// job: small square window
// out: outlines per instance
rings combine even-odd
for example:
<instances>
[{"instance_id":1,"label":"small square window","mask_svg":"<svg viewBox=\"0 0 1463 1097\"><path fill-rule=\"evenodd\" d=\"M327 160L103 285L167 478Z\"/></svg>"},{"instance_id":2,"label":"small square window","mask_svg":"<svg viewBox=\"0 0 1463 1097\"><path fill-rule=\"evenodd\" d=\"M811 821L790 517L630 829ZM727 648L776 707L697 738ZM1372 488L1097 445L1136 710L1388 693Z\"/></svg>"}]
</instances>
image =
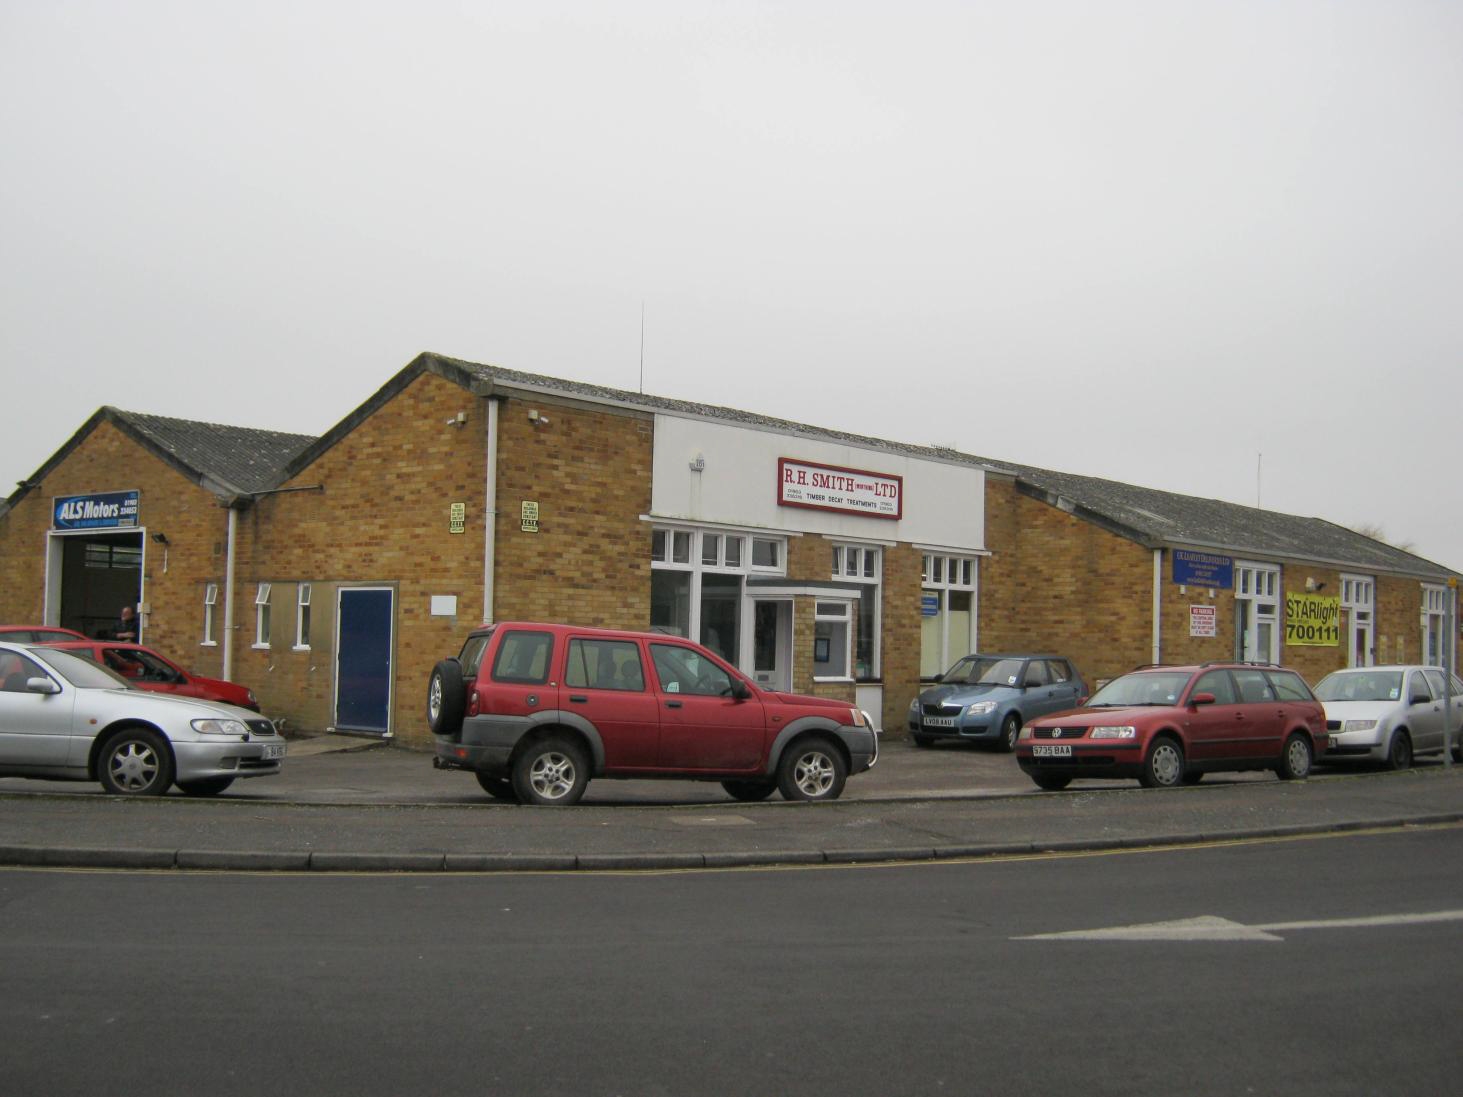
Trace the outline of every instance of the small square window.
<instances>
[{"instance_id":1,"label":"small square window","mask_svg":"<svg viewBox=\"0 0 1463 1097\"><path fill-rule=\"evenodd\" d=\"M742 561L742 538L729 536L725 538L725 565L730 568L740 568Z\"/></svg>"},{"instance_id":2,"label":"small square window","mask_svg":"<svg viewBox=\"0 0 1463 1097\"><path fill-rule=\"evenodd\" d=\"M721 539L719 535L713 534L702 534L702 549L701 558L703 566L718 566L720 562L720 553Z\"/></svg>"},{"instance_id":3,"label":"small square window","mask_svg":"<svg viewBox=\"0 0 1463 1097\"><path fill-rule=\"evenodd\" d=\"M779 542L773 540L758 538L753 538L752 547L752 566L760 568L778 568L780 559Z\"/></svg>"}]
</instances>

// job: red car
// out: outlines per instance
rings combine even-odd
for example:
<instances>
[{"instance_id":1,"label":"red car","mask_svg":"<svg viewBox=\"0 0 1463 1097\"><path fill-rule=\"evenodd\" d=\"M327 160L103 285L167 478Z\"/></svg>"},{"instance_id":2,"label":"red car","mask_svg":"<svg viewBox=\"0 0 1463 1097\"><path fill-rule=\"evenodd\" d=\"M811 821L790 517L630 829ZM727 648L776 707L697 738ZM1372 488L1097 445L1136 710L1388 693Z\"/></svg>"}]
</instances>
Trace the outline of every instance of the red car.
<instances>
[{"instance_id":1,"label":"red car","mask_svg":"<svg viewBox=\"0 0 1463 1097\"><path fill-rule=\"evenodd\" d=\"M1273 665L1225 663L1194 666L1146 668L1118 677L1096 692L1084 707L1034 720L1020 731L1016 761L1041 789L1060 790L1076 778L1137 778L1145 787L1166 787L1197 782L1207 772L1273 769L1282 780L1305 778L1328 742L1324 710L1298 673Z\"/></svg>"},{"instance_id":2,"label":"red car","mask_svg":"<svg viewBox=\"0 0 1463 1097\"><path fill-rule=\"evenodd\" d=\"M0 641L15 643L31 643L54 644L71 641L82 641L87 639L83 634L68 629L52 626L11 626L0 626Z\"/></svg>"},{"instance_id":3,"label":"red car","mask_svg":"<svg viewBox=\"0 0 1463 1097\"><path fill-rule=\"evenodd\" d=\"M494 798L543 805L568 805L578 801L591 777L652 777L718 781L734 799L758 802L777 790L787 800L836 800L848 776L869 769L877 759L877 734L864 713L848 702L762 690L701 645L671 635L573 627L560 624L502 623L473 631L457 658L439 661L429 680L428 719L436 738L435 767L473 770L481 787Z\"/></svg>"},{"instance_id":4,"label":"red car","mask_svg":"<svg viewBox=\"0 0 1463 1097\"><path fill-rule=\"evenodd\" d=\"M48 646L73 652L112 670L140 688L151 691L189 697L233 705L259 712L259 705L253 691L236 683L191 674L152 649L134 643L88 640L46 643Z\"/></svg>"}]
</instances>

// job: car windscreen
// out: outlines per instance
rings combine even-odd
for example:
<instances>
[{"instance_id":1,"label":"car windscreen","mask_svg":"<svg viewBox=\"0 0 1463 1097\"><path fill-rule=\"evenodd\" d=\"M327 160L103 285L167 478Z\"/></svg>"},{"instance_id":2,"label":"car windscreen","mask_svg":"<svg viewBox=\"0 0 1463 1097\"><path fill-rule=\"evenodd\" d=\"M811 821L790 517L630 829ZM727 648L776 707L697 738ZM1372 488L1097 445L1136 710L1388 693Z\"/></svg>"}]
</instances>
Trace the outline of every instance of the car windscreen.
<instances>
[{"instance_id":1,"label":"car windscreen","mask_svg":"<svg viewBox=\"0 0 1463 1097\"><path fill-rule=\"evenodd\" d=\"M1333 673L1322 680L1314 690L1315 696L1322 701L1398 701L1402 694L1402 673L1393 671L1370 671L1362 673Z\"/></svg>"},{"instance_id":2,"label":"car windscreen","mask_svg":"<svg viewBox=\"0 0 1463 1097\"><path fill-rule=\"evenodd\" d=\"M1136 672L1114 679L1095 693L1087 703L1093 707L1116 707L1176 704L1191 676L1190 671L1176 672Z\"/></svg>"},{"instance_id":3,"label":"car windscreen","mask_svg":"<svg viewBox=\"0 0 1463 1097\"><path fill-rule=\"evenodd\" d=\"M44 647L33 647L26 650L34 657L48 666L77 688L126 689L133 688L127 680L108 669L70 652Z\"/></svg>"},{"instance_id":4,"label":"car windscreen","mask_svg":"<svg viewBox=\"0 0 1463 1097\"><path fill-rule=\"evenodd\" d=\"M974 685L978 684L1010 686L1019 685L1024 660L1012 658L968 657L958 661L940 680L944 684Z\"/></svg>"}]
</instances>

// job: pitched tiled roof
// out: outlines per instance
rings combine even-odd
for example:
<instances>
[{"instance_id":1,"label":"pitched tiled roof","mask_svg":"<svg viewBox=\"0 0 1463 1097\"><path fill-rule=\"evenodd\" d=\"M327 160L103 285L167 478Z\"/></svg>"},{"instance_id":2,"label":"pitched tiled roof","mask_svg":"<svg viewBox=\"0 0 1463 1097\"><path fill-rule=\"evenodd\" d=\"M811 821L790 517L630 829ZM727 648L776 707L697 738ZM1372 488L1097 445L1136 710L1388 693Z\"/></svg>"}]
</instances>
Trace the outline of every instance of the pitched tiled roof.
<instances>
[{"instance_id":1,"label":"pitched tiled roof","mask_svg":"<svg viewBox=\"0 0 1463 1097\"><path fill-rule=\"evenodd\" d=\"M1023 490L1148 545L1175 544L1209 547L1233 553L1302 559L1365 571L1378 570L1437 578L1455 573L1419 556L1321 518L1298 516L1080 475L1009 464L1001 466L1015 473Z\"/></svg>"},{"instance_id":2,"label":"pitched tiled roof","mask_svg":"<svg viewBox=\"0 0 1463 1097\"><path fill-rule=\"evenodd\" d=\"M189 469L214 481L237 488L246 493L261 491L276 486L288 461L315 440L315 436L294 434L164 417L110 408L115 423L131 427L136 435Z\"/></svg>"}]
</instances>

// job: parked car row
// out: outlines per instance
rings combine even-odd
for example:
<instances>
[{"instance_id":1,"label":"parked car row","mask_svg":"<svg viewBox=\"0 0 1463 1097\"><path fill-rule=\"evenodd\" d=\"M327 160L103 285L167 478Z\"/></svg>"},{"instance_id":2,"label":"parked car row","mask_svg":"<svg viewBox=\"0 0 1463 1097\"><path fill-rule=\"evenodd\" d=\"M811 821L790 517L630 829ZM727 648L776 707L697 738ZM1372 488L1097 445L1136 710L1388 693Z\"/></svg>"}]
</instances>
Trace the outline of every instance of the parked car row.
<instances>
[{"instance_id":1,"label":"parked car row","mask_svg":"<svg viewBox=\"0 0 1463 1097\"><path fill-rule=\"evenodd\" d=\"M912 740L923 747L943 736L988 743L1016 753L1018 766L1042 789L1059 790L1078 778L1135 778L1150 788L1198 782L1209 772L1272 769L1283 779L1304 778L1315 762L1377 761L1398 769L1407 767L1415 756L1445 751L1450 721L1454 756L1463 762L1463 680L1430 666L1388 666L1337 670L1322 680L1313 692L1297 672L1273 665L1226 663L1141 668L1107 683L1089 698L1070 659L1048 654L966 655L911 703L908 720ZM1452 695L1451 721L1444 709L1448 684Z\"/></svg>"},{"instance_id":2,"label":"parked car row","mask_svg":"<svg viewBox=\"0 0 1463 1097\"><path fill-rule=\"evenodd\" d=\"M495 798L544 805L575 804L592 778L671 778L719 782L734 799L834 800L850 778L871 768L878 760L878 733L868 716L849 702L761 689L703 646L675 636L511 621L472 631L457 657L438 662L429 681L427 715L436 740L434 767L472 771L483 790ZM1269 769L1285 780L1305 778L1315 764L1367 760L1405 769L1416 756L1443 752L1451 722L1455 755L1463 762L1463 680L1430 666L1383 666L1335 671L1311 689L1297 672L1280 666L1238 663L1143 667L1110 681L1091 696L1071 660L1058 654L1005 654L965 656L910 704L909 730L916 745L960 738L1014 752L1017 765L1041 789L1058 790L1080 778L1135 778L1149 788L1194 783L1210 772ZM0 640L0 775L95 780L112 793L158 795L175 785L189 795L216 795L239 778L278 773L287 746L250 691L237 684L195 676L140 644L43 636L40 643Z\"/></svg>"}]
</instances>

